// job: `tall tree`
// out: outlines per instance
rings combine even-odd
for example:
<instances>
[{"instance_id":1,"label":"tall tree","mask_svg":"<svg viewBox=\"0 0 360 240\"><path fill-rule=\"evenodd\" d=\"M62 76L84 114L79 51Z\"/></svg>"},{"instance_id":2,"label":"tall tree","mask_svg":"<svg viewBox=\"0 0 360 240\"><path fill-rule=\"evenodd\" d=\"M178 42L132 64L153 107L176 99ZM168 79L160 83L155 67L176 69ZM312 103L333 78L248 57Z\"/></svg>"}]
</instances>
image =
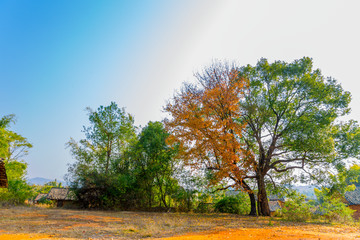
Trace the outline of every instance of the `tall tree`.
<instances>
[{"instance_id":1,"label":"tall tree","mask_svg":"<svg viewBox=\"0 0 360 240\"><path fill-rule=\"evenodd\" d=\"M142 198L146 197L146 205L150 208L155 204L169 208L170 206L171 194L173 194L177 186L177 182L174 177L174 173L176 165L175 155L177 152L177 146L170 146L165 142L169 135L165 130L163 124L160 122L149 122L147 126L144 127L139 135L139 140L132 148L128 155L130 161L134 164L134 168L133 172L136 178L136 181L138 186L136 190L142 194ZM154 202L155 196L158 201Z\"/></svg>"},{"instance_id":2,"label":"tall tree","mask_svg":"<svg viewBox=\"0 0 360 240\"><path fill-rule=\"evenodd\" d=\"M170 141L181 142L181 147L180 154L185 163L196 168L205 168L212 173L212 183L215 184L223 180L232 181L231 185L246 190L249 194L251 202L251 215L256 215L256 210L254 194L247 183L244 180L251 166L253 155L246 149L246 145L240 142L246 123L240 123L236 120L241 117L241 111L239 103L244 97L244 92L248 83L245 78L238 78L239 74L236 68L227 64L217 63L204 70L204 72L195 74L199 84L185 84L180 92L174 96L172 100L166 105L165 110L171 114L171 119L166 119L165 122L167 128L172 135Z\"/></svg>"},{"instance_id":3,"label":"tall tree","mask_svg":"<svg viewBox=\"0 0 360 240\"><path fill-rule=\"evenodd\" d=\"M82 127L86 138L81 140L77 143L73 138L68 143L68 144L74 157L78 160L79 169L83 169L80 165L93 170L99 173L107 175L111 169L113 163L120 158L124 151L129 145L132 140L136 137L133 117L129 114L126 114L125 110L118 107L116 103L112 102L108 107L100 106L96 112L87 107L87 110L89 115L90 127Z\"/></svg>"},{"instance_id":4,"label":"tall tree","mask_svg":"<svg viewBox=\"0 0 360 240\"><path fill-rule=\"evenodd\" d=\"M86 138L77 142L72 138L68 143L72 154L77 161L69 166L68 173L66 177L69 182L78 189L77 193L79 198L85 206L112 208L122 203L122 198L126 193L127 185L128 176L122 172L127 167L123 155L133 141L136 137L133 117L125 112L125 110L118 107L116 103L112 102L108 107L100 106L96 112L87 107L89 115L90 126L82 128Z\"/></svg>"},{"instance_id":5,"label":"tall tree","mask_svg":"<svg viewBox=\"0 0 360 240\"><path fill-rule=\"evenodd\" d=\"M265 182L266 178L271 179L277 173L283 173L297 169L303 170L313 176L325 173L329 168L331 162L342 160L337 157L335 144L337 136L336 131L337 119L349 112L350 93L344 91L340 85L332 78L325 78L318 69L313 70L312 59L305 57L290 63L278 61L271 64L265 59L261 59L256 66L247 66L239 68L239 77L249 79L249 88L244 97L240 102L243 113L239 118L240 123L247 123L243 133L242 140L252 152L255 158L251 159L252 170L248 177L257 179L258 197L258 212L262 215L270 215Z\"/></svg>"}]
</instances>

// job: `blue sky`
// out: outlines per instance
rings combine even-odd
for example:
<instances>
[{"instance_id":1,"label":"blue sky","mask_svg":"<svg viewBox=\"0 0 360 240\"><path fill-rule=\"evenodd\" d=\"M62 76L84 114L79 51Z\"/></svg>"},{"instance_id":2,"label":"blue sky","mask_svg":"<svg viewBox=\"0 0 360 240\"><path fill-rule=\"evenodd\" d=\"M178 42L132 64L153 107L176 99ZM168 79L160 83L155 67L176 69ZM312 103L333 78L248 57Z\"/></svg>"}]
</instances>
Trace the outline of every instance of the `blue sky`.
<instances>
[{"instance_id":1,"label":"blue sky","mask_svg":"<svg viewBox=\"0 0 360 240\"><path fill-rule=\"evenodd\" d=\"M240 65L254 64L262 57L272 60L292 61L305 56L313 57L315 66L321 69L324 75L335 77L353 96L351 119L360 120L359 78L358 74L360 50L360 17L357 12L360 6L358 1L305 0L301 1L276 0L272 1L210 0L175 0L101 1L81 0L48 1L2 0L0 6L0 116L15 113L18 120L13 129L26 137L34 145L26 159L28 163L28 177L41 177L62 179L67 170L67 164L74 161L64 144L72 137L78 140L82 138L81 127L88 124L85 108L89 106L94 109L101 105L108 105L112 100L135 116L136 124L144 126L148 121L161 120L164 115L161 110L165 103L181 85L183 81L193 81L192 74L216 59L234 61Z\"/></svg>"}]
</instances>

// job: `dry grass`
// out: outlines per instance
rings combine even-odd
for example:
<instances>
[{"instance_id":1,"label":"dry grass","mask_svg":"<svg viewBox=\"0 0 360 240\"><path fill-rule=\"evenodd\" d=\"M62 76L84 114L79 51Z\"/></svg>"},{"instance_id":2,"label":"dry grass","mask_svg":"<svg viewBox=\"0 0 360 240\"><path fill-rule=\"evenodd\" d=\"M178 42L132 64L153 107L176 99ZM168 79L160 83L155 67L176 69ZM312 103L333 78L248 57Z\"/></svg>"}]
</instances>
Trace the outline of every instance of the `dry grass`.
<instances>
[{"instance_id":1,"label":"dry grass","mask_svg":"<svg viewBox=\"0 0 360 240\"><path fill-rule=\"evenodd\" d=\"M14 207L0 209L0 240L5 239L143 239L162 238L176 236L182 236L174 239L278 239L360 239L360 229L356 227L284 222L277 220L272 220L272 226L269 226L269 218L263 217L247 217L228 214L158 213L134 212L89 211L58 209L53 209L33 207Z\"/></svg>"}]
</instances>

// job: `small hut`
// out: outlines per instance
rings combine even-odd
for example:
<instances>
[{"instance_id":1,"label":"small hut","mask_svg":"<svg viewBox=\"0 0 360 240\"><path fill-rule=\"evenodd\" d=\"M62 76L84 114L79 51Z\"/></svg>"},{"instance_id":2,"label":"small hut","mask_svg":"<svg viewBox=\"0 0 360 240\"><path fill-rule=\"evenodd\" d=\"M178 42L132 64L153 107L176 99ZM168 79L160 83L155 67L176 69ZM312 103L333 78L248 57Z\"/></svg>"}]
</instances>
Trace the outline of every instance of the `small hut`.
<instances>
[{"instance_id":1,"label":"small hut","mask_svg":"<svg viewBox=\"0 0 360 240\"><path fill-rule=\"evenodd\" d=\"M0 158L0 188L7 188L8 186L8 181L5 167L5 163L3 158Z\"/></svg>"},{"instance_id":2,"label":"small hut","mask_svg":"<svg viewBox=\"0 0 360 240\"><path fill-rule=\"evenodd\" d=\"M57 207L70 206L74 206L76 199L77 201L76 196L74 192L68 188L57 188L55 187L51 189L47 195L47 199L56 201L57 205Z\"/></svg>"},{"instance_id":3,"label":"small hut","mask_svg":"<svg viewBox=\"0 0 360 240\"><path fill-rule=\"evenodd\" d=\"M271 195L268 197L268 201L270 210L270 214L273 215L274 215L276 211L281 209L283 208L285 204L285 198L277 195Z\"/></svg>"}]
</instances>

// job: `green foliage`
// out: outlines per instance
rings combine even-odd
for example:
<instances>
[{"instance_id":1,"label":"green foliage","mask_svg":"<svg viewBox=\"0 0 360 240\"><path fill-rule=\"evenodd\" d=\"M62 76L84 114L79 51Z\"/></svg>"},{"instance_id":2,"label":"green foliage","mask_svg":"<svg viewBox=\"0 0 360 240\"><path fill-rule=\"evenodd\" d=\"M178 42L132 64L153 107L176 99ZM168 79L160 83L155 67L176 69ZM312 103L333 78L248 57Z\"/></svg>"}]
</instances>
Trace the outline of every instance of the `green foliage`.
<instances>
[{"instance_id":1,"label":"green foliage","mask_svg":"<svg viewBox=\"0 0 360 240\"><path fill-rule=\"evenodd\" d=\"M147 126L143 128L139 136L139 140L135 143L127 154L127 160L134 164L133 173L136 181L138 201L141 201L140 205L147 206L147 208L151 208L155 205L162 206L166 208L170 207L172 197L175 197L180 200L181 198L186 196L186 192L179 188L176 180L174 174L176 166L175 156L177 152L177 146L171 147L165 142L169 135L165 130L161 122L149 122Z\"/></svg>"},{"instance_id":2,"label":"green foliage","mask_svg":"<svg viewBox=\"0 0 360 240\"><path fill-rule=\"evenodd\" d=\"M8 179L8 189L0 189L0 201L15 205L24 203L26 199L32 198L36 194L32 187L27 184L25 178L26 173L27 165L21 158L28 154L28 150L33 146L27 141L27 139L9 129L10 123L14 122L14 115L10 115L4 117L0 119L0 157L5 158L5 166Z\"/></svg>"},{"instance_id":3,"label":"green foliage","mask_svg":"<svg viewBox=\"0 0 360 240\"><path fill-rule=\"evenodd\" d=\"M284 206L280 211L279 209L280 216L282 216L285 220L302 222L310 220L312 218L312 214L311 207L305 200L305 195L301 195L296 193L293 193L290 198L286 201Z\"/></svg>"},{"instance_id":4,"label":"green foliage","mask_svg":"<svg viewBox=\"0 0 360 240\"><path fill-rule=\"evenodd\" d=\"M218 201L215 205L215 211L223 213L229 213L240 214L241 209L240 207L241 203L239 199L235 197L229 196L227 196L222 199Z\"/></svg>"},{"instance_id":5,"label":"green foliage","mask_svg":"<svg viewBox=\"0 0 360 240\"><path fill-rule=\"evenodd\" d=\"M95 172L106 175L117 171L122 163L120 160L123 153L126 151L130 144L136 137L133 117L129 114L126 114L124 109L120 109L113 101L109 106L105 107L101 106L95 112L88 108L90 125L89 127L82 127L86 138L81 140L77 143L73 138L66 144L71 150L72 155L76 158L77 162L70 167L68 178L74 182L78 181L75 177L88 174L86 172Z\"/></svg>"},{"instance_id":6,"label":"green foliage","mask_svg":"<svg viewBox=\"0 0 360 240\"><path fill-rule=\"evenodd\" d=\"M340 136L341 127L335 128L335 119L349 112L350 93L344 91L340 85L332 78L326 79L318 69L313 70L312 59L304 57L291 63L277 61L271 64L266 59L262 59L253 67L249 65L240 69L240 76L250 79L249 93L241 103L246 113L241 121L249 123L248 128L244 136L249 146L256 153L266 152L269 148L269 169L272 176L276 172L294 169L287 167L296 165L301 169L303 159L307 170L317 173L327 169L330 163L335 160L335 142ZM264 136L271 135L271 139L256 137L256 133L261 131ZM288 159L285 161L279 161L282 157ZM343 136L343 140L349 139ZM276 153L276 158L272 158Z\"/></svg>"},{"instance_id":7,"label":"green foliage","mask_svg":"<svg viewBox=\"0 0 360 240\"><path fill-rule=\"evenodd\" d=\"M51 206L55 206L55 202L46 198L46 196L45 196L41 198L36 202L40 204L45 204Z\"/></svg>"},{"instance_id":8,"label":"green foliage","mask_svg":"<svg viewBox=\"0 0 360 240\"><path fill-rule=\"evenodd\" d=\"M335 221L344 223L353 221L352 214L353 216L354 211L348 207L342 202L341 198L331 198L327 201L324 201L320 206L320 210L323 214L323 215L328 221L333 222Z\"/></svg>"},{"instance_id":9,"label":"green foliage","mask_svg":"<svg viewBox=\"0 0 360 240\"><path fill-rule=\"evenodd\" d=\"M355 122L339 124L338 118L349 113L350 93L345 91L337 81L331 78L325 78L319 69L313 69L313 62L311 58L305 57L290 63L279 61L269 63L266 59L262 59L254 66L248 65L240 68L240 77L249 79L249 88L240 104L244 113L238 120L242 124L247 122L247 127L241 139L254 154L254 161L251 166L256 166L252 171L256 173L258 186L260 213L268 216L267 206L263 206L265 194L265 180L267 176L275 181L287 181L287 177L283 178L284 174L294 175L294 169L303 169L307 174L296 180L309 181L317 181L326 180L329 170L334 166L339 164L344 158L358 156L360 143L360 130Z\"/></svg>"},{"instance_id":10,"label":"green foliage","mask_svg":"<svg viewBox=\"0 0 360 240\"><path fill-rule=\"evenodd\" d=\"M0 189L0 201L15 205L24 204L25 200L32 198L35 196L35 192L33 191L32 187L27 184L25 180L19 179L11 179L13 180L9 180L9 185L8 189Z\"/></svg>"},{"instance_id":11,"label":"green foliage","mask_svg":"<svg viewBox=\"0 0 360 240\"><path fill-rule=\"evenodd\" d=\"M166 144L168 134L164 129L161 122L150 122L136 137L132 116L127 114L114 103L106 107L101 106L95 112L89 109L89 115L90 127L83 127L86 138L77 143L72 138L68 144L76 160L75 164L69 166L69 172L66 179L72 183L72 187L76 189L77 196L84 207L104 208L109 209L113 208L124 209L161 207L170 208L172 197L178 189L177 181L174 177L175 163L174 159L177 149Z\"/></svg>"},{"instance_id":12,"label":"green foliage","mask_svg":"<svg viewBox=\"0 0 360 240\"><path fill-rule=\"evenodd\" d=\"M110 105L105 107L101 106L94 112L88 107L90 126L82 128L86 138L79 141L79 143L72 139L68 143L72 154L75 158L76 162L69 166L68 173L66 177L75 189L79 199L85 207L110 208L121 208L128 193L127 190L131 184L131 178L129 178L130 164L125 161L124 154L129 148L130 145L136 138L133 116L126 114L124 109L120 109L113 101Z\"/></svg>"},{"instance_id":13,"label":"green foliage","mask_svg":"<svg viewBox=\"0 0 360 240\"><path fill-rule=\"evenodd\" d=\"M345 180L348 185L350 185L354 184L356 186L360 186L360 165L355 164L348 169L350 170L347 170L345 174L346 174L346 178Z\"/></svg>"},{"instance_id":14,"label":"green foliage","mask_svg":"<svg viewBox=\"0 0 360 240\"><path fill-rule=\"evenodd\" d=\"M340 222L344 223L353 221L352 215L355 211L346 206L343 196L338 194L338 192L335 193L331 191L331 189L323 187L321 190L315 189L315 193L318 199L319 205L318 213L329 222Z\"/></svg>"},{"instance_id":15,"label":"green foliage","mask_svg":"<svg viewBox=\"0 0 360 240\"><path fill-rule=\"evenodd\" d=\"M13 160L10 162L6 162L5 167L7 172L8 180L8 189L0 189L0 200L14 205L23 204L27 198L28 199L33 198L36 194L33 188L29 185L27 183L25 179L27 164L20 161Z\"/></svg>"},{"instance_id":16,"label":"green foliage","mask_svg":"<svg viewBox=\"0 0 360 240\"><path fill-rule=\"evenodd\" d=\"M199 205L203 202L203 206L208 206L206 197L203 196L207 195L205 191L210 189L206 187L208 182L199 172L195 171L188 166L184 165L184 162L179 162L176 168L175 177L178 181L179 187L175 194L174 193L173 197L175 201L174 204L178 211L189 211L193 210L199 212L210 212L214 210L209 208L209 211L199 209Z\"/></svg>"},{"instance_id":17,"label":"green foliage","mask_svg":"<svg viewBox=\"0 0 360 240\"><path fill-rule=\"evenodd\" d=\"M9 130L8 128L10 124L11 123L15 121L14 118L16 117L13 115L9 115L2 117L0 120L0 158L7 158L8 154L9 141L8 140Z\"/></svg>"},{"instance_id":18,"label":"green foliage","mask_svg":"<svg viewBox=\"0 0 360 240\"><path fill-rule=\"evenodd\" d=\"M244 215L249 213L250 209L248 197L243 193L239 193L238 195L234 196L226 196L221 199L215 203L215 211L223 213L229 213L240 214Z\"/></svg>"}]
</instances>

